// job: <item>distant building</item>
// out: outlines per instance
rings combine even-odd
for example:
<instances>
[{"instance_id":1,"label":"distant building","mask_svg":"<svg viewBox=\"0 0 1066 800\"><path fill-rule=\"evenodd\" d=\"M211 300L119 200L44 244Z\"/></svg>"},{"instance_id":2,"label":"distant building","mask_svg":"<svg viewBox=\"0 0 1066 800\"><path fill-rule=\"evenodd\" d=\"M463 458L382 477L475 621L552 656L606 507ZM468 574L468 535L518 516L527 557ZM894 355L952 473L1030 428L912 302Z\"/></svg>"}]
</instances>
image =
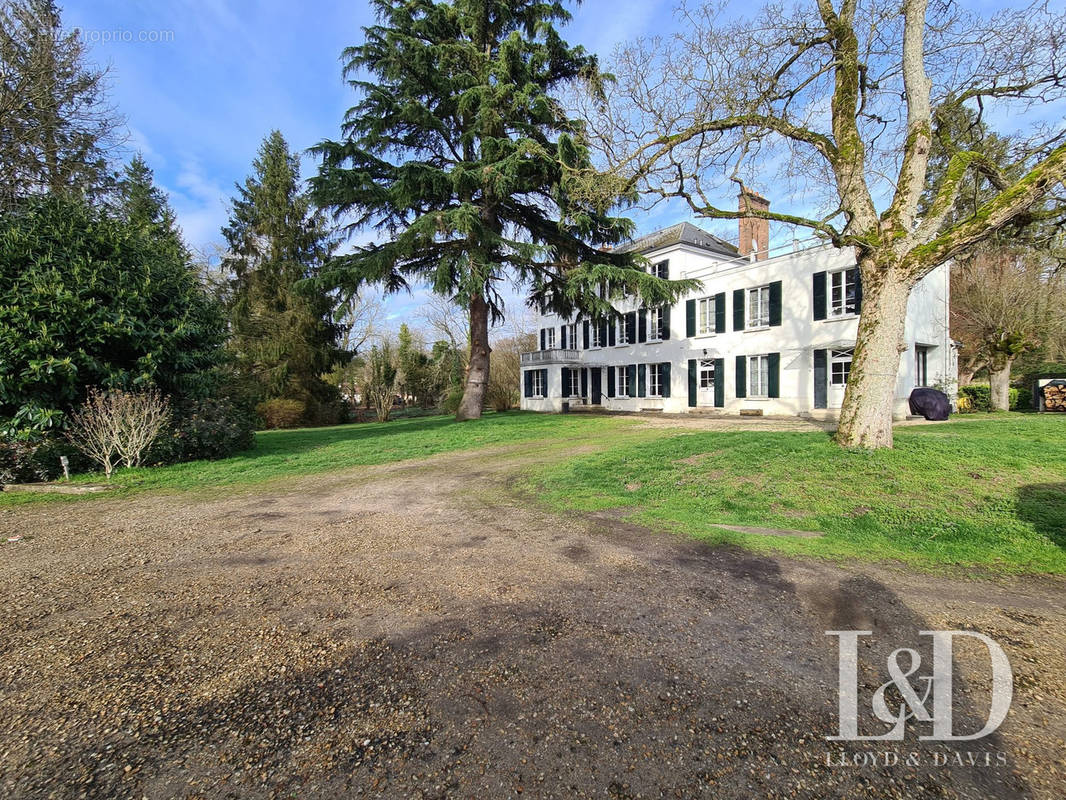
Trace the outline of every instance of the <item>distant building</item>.
<instances>
[{"instance_id":1,"label":"distant building","mask_svg":"<svg viewBox=\"0 0 1066 800\"><path fill-rule=\"evenodd\" d=\"M782 253L769 250L769 222L755 217L739 219L739 248L689 223L682 223L633 241L628 249L639 251L651 261L650 271L672 279L697 278L704 287L670 307L646 308L633 303L616 304L617 320L568 319L544 314L539 323L539 350L522 354L522 409L561 412L563 403L630 411L754 413L833 417L839 412L850 370L863 291L853 252L822 243L795 244ZM949 267L935 269L916 286L908 302L905 339L896 385L894 412L899 418L907 414L907 399L913 387L955 383L958 357L948 327ZM750 203L766 210L770 203L752 192L740 194L741 211Z\"/></svg>"}]
</instances>

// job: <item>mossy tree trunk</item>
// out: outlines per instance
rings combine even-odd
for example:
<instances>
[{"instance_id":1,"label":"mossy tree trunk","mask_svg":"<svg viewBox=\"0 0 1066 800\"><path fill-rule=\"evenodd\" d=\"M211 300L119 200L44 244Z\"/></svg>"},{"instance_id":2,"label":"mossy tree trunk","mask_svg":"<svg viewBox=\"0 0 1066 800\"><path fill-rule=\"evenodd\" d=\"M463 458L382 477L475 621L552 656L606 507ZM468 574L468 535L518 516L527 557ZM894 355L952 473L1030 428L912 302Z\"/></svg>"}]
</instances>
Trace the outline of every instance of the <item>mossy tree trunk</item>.
<instances>
[{"instance_id":1,"label":"mossy tree trunk","mask_svg":"<svg viewBox=\"0 0 1066 800\"><path fill-rule=\"evenodd\" d=\"M846 446L872 449L893 446L892 425L900 357L905 348L904 335L907 303L911 289L911 281L896 268L882 269L872 257L860 262L864 291L863 309L859 322L853 359L837 432L837 440Z\"/></svg>"},{"instance_id":2,"label":"mossy tree trunk","mask_svg":"<svg viewBox=\"0 0 1066 800\"><path fill-rule=\"evenodd\" d=\"M989 364L989 375L991 407L993 411L1008 411L1010 406L1009 397L1011 371L1014 360L1013 356L1005 355Z\"/></svg>"}]
</instances>

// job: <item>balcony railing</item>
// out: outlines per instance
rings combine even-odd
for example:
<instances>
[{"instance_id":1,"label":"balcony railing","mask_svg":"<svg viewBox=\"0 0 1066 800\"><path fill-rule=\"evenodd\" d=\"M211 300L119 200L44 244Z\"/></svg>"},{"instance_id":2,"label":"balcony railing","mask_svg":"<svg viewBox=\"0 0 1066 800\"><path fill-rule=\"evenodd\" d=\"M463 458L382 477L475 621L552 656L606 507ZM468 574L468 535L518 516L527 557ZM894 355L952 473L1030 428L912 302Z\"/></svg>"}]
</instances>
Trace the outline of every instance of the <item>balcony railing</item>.
<instances>
[{"instance_id":1,"label":"balcony railing","mask_svg":"<svg viewBox=\"0 0 1066 800\"><path fill-rule=\"evenodd\" d=\"M579 360L579 351L575 349L553 349L549 350L543 350L521 353L521 363L524 365L557 363L574 362Z\"/></svg>"}]
</instances>

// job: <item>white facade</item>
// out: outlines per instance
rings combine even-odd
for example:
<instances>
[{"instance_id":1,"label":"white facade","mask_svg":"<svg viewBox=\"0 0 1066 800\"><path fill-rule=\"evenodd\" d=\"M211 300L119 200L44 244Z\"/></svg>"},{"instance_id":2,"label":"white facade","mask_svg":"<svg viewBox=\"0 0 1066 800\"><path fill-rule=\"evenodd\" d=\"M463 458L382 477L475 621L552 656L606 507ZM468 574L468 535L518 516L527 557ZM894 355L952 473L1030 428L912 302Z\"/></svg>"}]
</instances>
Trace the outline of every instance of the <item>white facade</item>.
<instances>
[{"instance_id":1,"label":"white facade","mask_svg":"<svg viewBox=\"0 0 1066 800\"><path fill-rule=\"evenodd\" d=\"M544 314L540 321L541 350L522 355L522 409L559 412L565 403L625 411L654 410L676 413L706 410L726 414L753 413L833 417L840 409L858 322L855 260L852 253L821 244L753 261L689 242L678 241L642 252L655 266L666 262L670 279L697 278L704 288L685 296L665 313L663 339L657 340L653 330L656 312L630 304L615 307L623 315L634 312L628 324L635 341L623 344L627 317L611 322L606 342L596 342L596 323ZM908 303L904 351L901 355L894 410L898 417L906 416L908 395L916 386L955 385L958 359L948 329L949 271L946 265L935 270L917 285Z\"/></svg>"}]
</instances>

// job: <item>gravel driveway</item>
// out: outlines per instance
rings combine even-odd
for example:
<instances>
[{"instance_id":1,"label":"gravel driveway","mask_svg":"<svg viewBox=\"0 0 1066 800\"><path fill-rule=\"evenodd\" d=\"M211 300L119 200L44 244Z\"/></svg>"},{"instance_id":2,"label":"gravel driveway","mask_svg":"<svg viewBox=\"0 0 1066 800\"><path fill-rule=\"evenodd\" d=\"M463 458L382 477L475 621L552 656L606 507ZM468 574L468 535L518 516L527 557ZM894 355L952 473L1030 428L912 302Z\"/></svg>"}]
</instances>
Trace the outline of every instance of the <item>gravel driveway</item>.
<instances>
[{"instance_id":1,"label":"gravel driveway","mask_svg":"<svg viewBox=\"0 0 1066 800\"><path fill-rule=\"evenodd\" d=\"M411 797L737 797L1061 797L1066 791L1066 581L1041 578L993 582L953 580L864 565L837 565L752 555L637 528L612 515L556 517L511 490L513 476L535 458L528 447L507 447L319 476L211 496L162 494L27 507L0 512L0 533L27 537L1 547L0 795L4 797L258 798ZM847 628L876 632L860 661L883 668L888 650L920 645L919 629L964 628L983 631L1003 645L1015 670L1012 714L996 734L973 743L863 742L843 748L825 740L837 726L837 642L824 631ZM977 648L956 652L956 726L976 730L987 706L987 657ZM832 762L840 753L916 752L918 766L841 766ZM934 757L959 751L993 755L992 765L934 764ZM864 672L865 700L887 677Z\"/></svg>"}]
</instances>

